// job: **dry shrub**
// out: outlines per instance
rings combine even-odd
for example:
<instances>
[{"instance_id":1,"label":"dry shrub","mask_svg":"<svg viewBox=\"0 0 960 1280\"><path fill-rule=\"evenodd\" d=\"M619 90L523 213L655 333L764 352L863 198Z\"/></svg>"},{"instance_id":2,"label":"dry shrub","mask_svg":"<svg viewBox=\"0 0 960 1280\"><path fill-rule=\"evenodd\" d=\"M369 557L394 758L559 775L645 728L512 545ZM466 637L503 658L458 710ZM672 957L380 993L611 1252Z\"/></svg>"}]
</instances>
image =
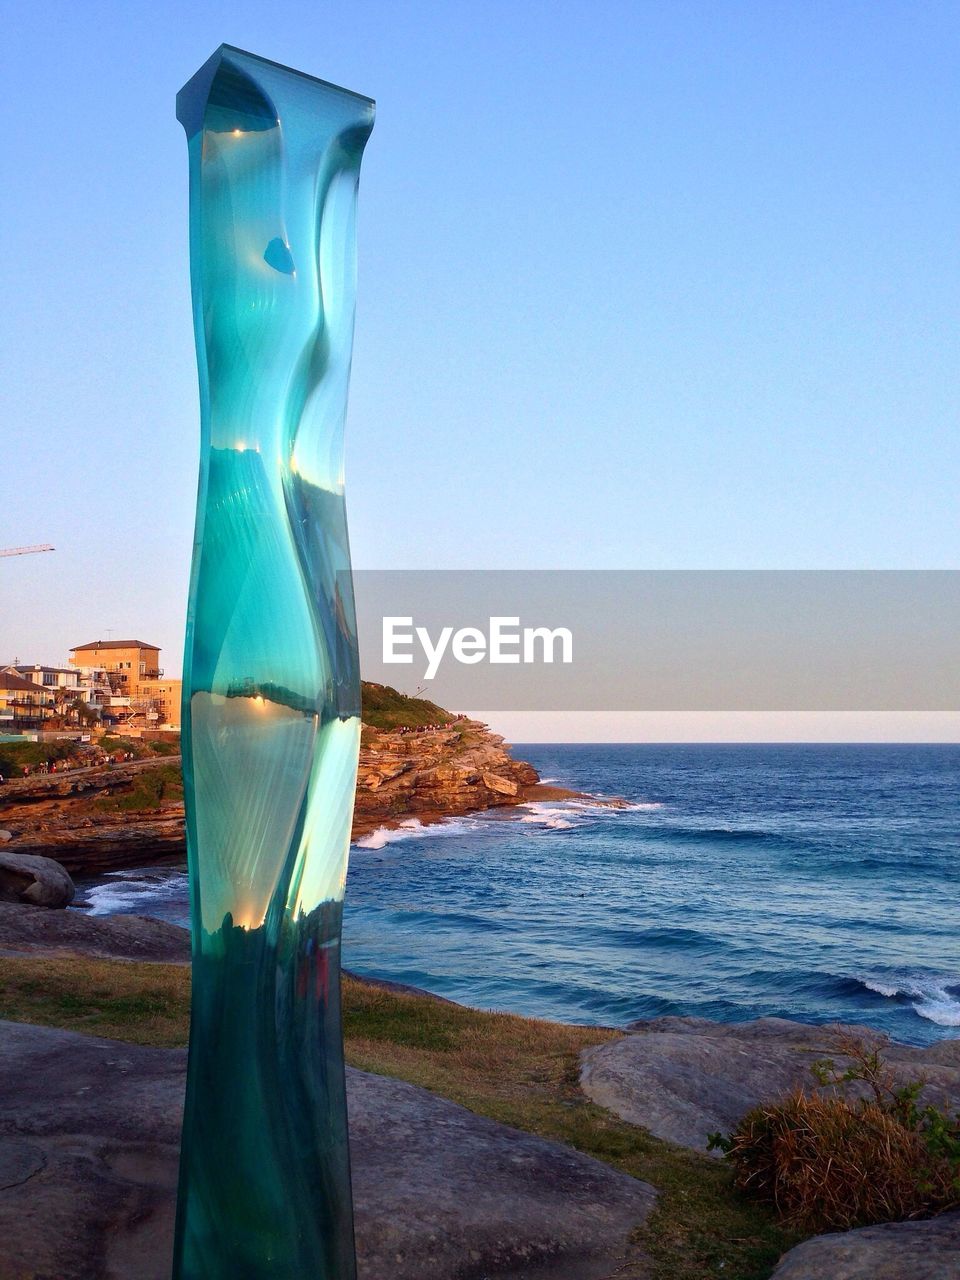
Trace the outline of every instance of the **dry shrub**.
<instances>
[{"instance_id":1,"label":"dry shrub","mask_svg":"<svg viewBox=\"0 0 960 1280\"><path fill-rule=\"evenodd\" d=\"M960 1141L957 1120L936 1108L916 1106L923 1081L897 1087L880 1054L880 1041L866 1042L844 1037L838 1045L849 1061L841 1071L828 1059L814 1065L817 1082L841 1090L824 1095L800 1089L784 1100L752 1109L727 1139L714 1134L710 1145L721 1147L734 1166L736 1187L774 1206L784 1221L805 1231L817 1232L932 1215L960 1203ZM844 1095L850 1083L869 1094L852 1100Z\"/></svg>"},{"instance_id":2,"label":"dry shrub","mask_svg":"<svg viewBox=\"0 0 960 1280\"><path fill-rule=\"evenodd\" d=\"M958 1202L954 1169L948 1160L931 1154L922 1138L872 1101L853 1106L844 1098L819 1096L800 1090L779 1104L758 1107L746 1115L730 1139L728 1157L735 1166L737 1187L773 1205L784 1220L806 1231L816 1232L929 1215Z\"/></svg>"}]
</instances>

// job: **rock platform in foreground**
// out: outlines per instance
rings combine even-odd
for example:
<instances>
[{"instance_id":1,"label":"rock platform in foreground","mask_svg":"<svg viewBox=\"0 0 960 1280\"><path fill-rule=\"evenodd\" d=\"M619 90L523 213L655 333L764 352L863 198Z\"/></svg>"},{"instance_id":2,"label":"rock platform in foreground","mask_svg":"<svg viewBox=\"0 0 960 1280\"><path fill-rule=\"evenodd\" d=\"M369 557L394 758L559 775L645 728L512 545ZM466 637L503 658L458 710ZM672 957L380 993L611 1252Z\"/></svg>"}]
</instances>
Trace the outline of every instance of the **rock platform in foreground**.
<instances>
[{"instance_id":1,"label":"rock platform in foreground","mask_svg":"<svg viewBox=\"0 0 960 1280\"><path fill-rule=\"evenodd\" d=\"M960 1273L960 1212L951 1212L931 1220L885 1224L816 1237L803 1243L784 1255L773 1274L772 1280L956 1280Z\"/></svg>"},{"instance_id":2,"label":"rock platform in foreground","mask_svg":"<svg viewBox=\"0 0 960 1280\"><path fill-rule=\"evenodd\" d=\"M23 954L78 953L94 957L168 963L190 963L190 931L166 921L132 915L92 916L77 910L52 911L26 905L0 902L0 952Z\"/></svg>"},{"instance_id":3,"label":"rock platform in foreground","mask_svg":"<svg viewBox=\"0 0 960 1280\"><path fill-rule=\"evenodd\" d=\"M626 1240L654 1204L652 1188L570 1149L497 1124L412 1085L350 1070L348 1083L360 1280L495 1280L602 1280L632 1258ZM0 1114L0 1280L169 1280L182 1098L186 1065L186 1052L123 1044L48 1028L0 1021L0 1094L11 1102Z\"/></svg>"},{"instance_id":4,"label":"rock platform in foreground","mask_svg":"<svg viewBox=\"0 0 960 1280\"><path fill-rule=\"evenodd\" d=\"M776 1101L798 1086L815 1087L810 1064L827 1056L844 1061L834 1048L837 1028L812 1026L777 1018L765 1018L743 1023L724 1024L696 1018L666 1017L631 1025L628 1035L584 1052L580 1083L589 1097L627 1121L642 1126L658 1137L703 1152L710 1132L730 1132L747 1111L759 1103ZM946 1040L923 1049L891 1042L882 1055L898 1077L907 1082L923 1076L929 1081L923 1100L955 1107L960 1106L960 1040ZM853 1035L871 1036L869 1027L846 1027Z\"/></svg>"}]
</instances>

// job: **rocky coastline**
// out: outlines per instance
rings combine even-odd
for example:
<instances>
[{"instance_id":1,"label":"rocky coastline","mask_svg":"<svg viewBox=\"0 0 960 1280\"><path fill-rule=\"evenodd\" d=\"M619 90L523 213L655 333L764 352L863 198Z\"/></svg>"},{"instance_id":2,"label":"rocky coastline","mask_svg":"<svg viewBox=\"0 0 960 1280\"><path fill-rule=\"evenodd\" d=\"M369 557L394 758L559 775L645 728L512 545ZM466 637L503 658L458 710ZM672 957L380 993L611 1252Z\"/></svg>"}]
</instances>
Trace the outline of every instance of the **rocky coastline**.
<instances>
[{"instance_id":1,"label":"rocky coastline","mask_svg":"<svg viewBox=\"0 0 960 1280\"><path fill-rule=\"evenodd\" d=\"M0 789L0 848L12 854L56 859L71 875L83 877L185 858L184 811L180 783L157 787L155 778L179 774L180 756L161 756L11 778ZM493 808L511 807L533 801L576 798L580 793L542 784L532 764L515 759L503 738L479 722L461 718L446 726L381 729L363 726L352 836L354 840L412 819L427 823ZM152 798L149 807L132 807L144 791Z\"/></svg>"}]
</instances>

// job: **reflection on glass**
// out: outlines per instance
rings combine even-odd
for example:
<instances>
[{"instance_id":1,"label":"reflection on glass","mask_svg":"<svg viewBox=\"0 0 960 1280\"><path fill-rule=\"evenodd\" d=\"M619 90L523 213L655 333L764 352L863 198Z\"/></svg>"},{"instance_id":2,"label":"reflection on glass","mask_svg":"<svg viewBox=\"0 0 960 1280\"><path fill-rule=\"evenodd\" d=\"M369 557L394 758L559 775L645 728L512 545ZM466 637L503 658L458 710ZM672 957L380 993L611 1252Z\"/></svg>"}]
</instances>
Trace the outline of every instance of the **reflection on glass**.
<instances>
[{"instance_id":1,"label":"reflection on glass","mask_svg":"<svg viewBox=\"0 0 960 1280\"><path fill-rule=\"evenodd\" d=\"M256 1280L267 1277L351 1280L355 1273L339 1001L340 920L360 733L357 645L343 492L342 439L350 365L355 294L355 211L360 158L374 121L372 101L223 45L178 94L177 111L189 143L191 271L201 398L201 465L184 673L183 750L193 922L193 1008L174 1269L176 1280Z\"/></svg>"}]
</instances>

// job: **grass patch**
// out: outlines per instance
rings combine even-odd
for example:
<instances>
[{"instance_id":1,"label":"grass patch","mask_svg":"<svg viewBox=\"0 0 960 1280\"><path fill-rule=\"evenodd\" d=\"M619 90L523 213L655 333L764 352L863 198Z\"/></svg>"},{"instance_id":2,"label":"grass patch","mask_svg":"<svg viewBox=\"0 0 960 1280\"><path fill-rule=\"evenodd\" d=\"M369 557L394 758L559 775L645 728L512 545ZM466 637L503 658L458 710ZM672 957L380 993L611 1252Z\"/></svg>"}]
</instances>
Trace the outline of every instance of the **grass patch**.
<instances>
[{"instance_id":1,"label":"grass patch","mask_svg":"<svg viewBox=\"0 0 960 1280\"><path fill-rule=\"evenodd\" d=\"M145 1045L175 1047L186 1044L189 1031L190 974L187 966L124 962L81 957L45 955L41 957L0 957L0 1018L62 1028Z\"/></svg>"},{"instance_id":2,"label":"grass patch","mask_svg":"<svg viewBox=\"0 0 960 1280\"><path fill-rule=\"evenodd\" d=\"M110 734L106 734L100 738L97 744L102 750L109 754L113 754L117 752L129 752L135 760L149 759L159 755L176 754L179 750L179 744L174 742L156 742Z\"/></svg>"},{"instance_id":3,"label":"grass patch","mask_svg":"<svg viewBox=\"0 0 960 1280\"><path fill-rule=\"evenodd\" d=\"M735 1193L731 1170L721 1163L657 1139L586 1100L578 1085L578 1056L582 1049L617 1037L618 1032L489 1013L381 989L351 978L344 978L344 1024L347 1061L354 1066L414 1083L500 1122L562 1142L653 1184L660 1191L657 1207L637 1236L653 1262L652 1280L767 1280L779 1255L801 1237L778 1226L769 1210ZM170 1046L186 1044L189 1024L189 974L186 967L46 956L0 959L0 1017L49 1025L145 1044ZM618 1274L618 1280L632 1280L629 1269Z\"/></svg>"},{"instance_id":4,"label":"grass patch","mask_svg":"<svg viewBox=\"0 0 960 1280\"><path fill-rule=\"evenodd\" d=\"M364 724L373 728L383 730L392 730L404 727L415 727L439 723L445 724L453 719L452 714L431 701L406 695L391 687L363 681L361 688L361 713Z\"/></svg>"},{"instance_id":5,"label":"grass patch","mask_svg":"<svg viewBox=\"0 0 960 1280\"><path fill-rule=\"evenodd\" d=\"M164 803L183 801L183 781L181 768L176 765L162 765L137 775L129 786L100 797L93 802L93 809L103 812L155 811Z\"/></svg>"}]
</instances>

